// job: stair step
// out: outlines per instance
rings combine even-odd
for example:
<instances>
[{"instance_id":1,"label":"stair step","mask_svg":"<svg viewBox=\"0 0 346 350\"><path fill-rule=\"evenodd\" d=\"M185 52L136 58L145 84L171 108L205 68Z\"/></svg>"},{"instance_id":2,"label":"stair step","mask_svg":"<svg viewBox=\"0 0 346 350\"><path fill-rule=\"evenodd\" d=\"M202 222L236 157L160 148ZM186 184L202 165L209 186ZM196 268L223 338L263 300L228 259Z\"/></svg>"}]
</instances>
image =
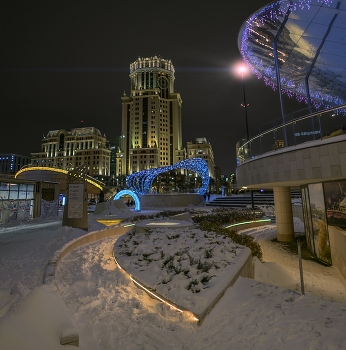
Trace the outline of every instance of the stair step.
<instances>
[{"instance_id":1,"label":"stair step","mask_svg":"<svg viewBox=\"0 0 346 350\"><path fill-rule=\"evenodd\" d=\"M206 204L206 206L217 206L226 207L243 208L248 206L252 204L252 200L250 194L246 195L238 195L218 197L215 198ZM254 193L253 198L253 202L255 206L264 205L274 205L274 197L273 193L267 194L262 194ZM301 196L301 191L291 191L291 198L293 199Z\"/></svg>"}]
</instances>

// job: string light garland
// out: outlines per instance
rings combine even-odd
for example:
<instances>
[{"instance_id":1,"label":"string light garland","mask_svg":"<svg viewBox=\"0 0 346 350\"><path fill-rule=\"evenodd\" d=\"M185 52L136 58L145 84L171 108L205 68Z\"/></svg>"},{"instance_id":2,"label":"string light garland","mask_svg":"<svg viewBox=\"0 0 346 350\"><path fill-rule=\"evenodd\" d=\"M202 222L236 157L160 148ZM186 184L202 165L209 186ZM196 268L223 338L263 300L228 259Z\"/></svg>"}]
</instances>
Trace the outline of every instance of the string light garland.
<instances>
[{"instance_id":1,"label":"string light garland","mask_svg":"<svg viewBox=\"0 0 346 350\"><path fill-rule=\"evenodd\" d=\"M127 195L131 196L133 199L135 203L135 209L136 211L140 211L140 200L138 196L135 192L128 190L121 190L114 196L114 200L117 200L121 198L122 196Z\"/></svg>"},{"instance_id":2,"label":"string light garland","mask_svg":"<svg viewBox=\"0 0 346 350\"><path fill-rule=\"evenodd\" d=\"M303 11L309 11L314 6L329 8L336 1L330 0L278 0L266 5L249 17L242 27L239 35L238 46L244 61L258 78L264 80L265 84L276 90L277 88L275 63L273 57L273 42L276 34L289 10L292 13L297 12L294 19L301 18ZM278 58L281 68L280 80L282 93L301 101L308 103L308 99L304 79L310 66L308 60L303 53L297 52L294 57L288 62L290 56L294 50L296 44L292 38L289 30L286 26L286 37L283 33L281 37L280 47L277 51ZM321 108L322 104L325 108L345 104L346 101L340 97L339 87L332 78L328 88L323 88L328 82L323 84L323 71L319 68L314 67L315 79L318 83L313 84L309 92L312 104L317 108ZM335 9L331 8L332 15ZM330 87L333 82L334 86ZM326 22L328 27L329 22Z\"/></svg>"},{"instance_id":3,"label":"string light garland","mask_svg":"<svg viewBox=\"0 0 346 350\"><path fill-rule=\"evenodd\" d=\"M68 170L63 169L59 168L48 167L44 166L36 166L30 167L28 166L19 170L15 175L15 179L16 178L22 173L29 171L47 171L61 173L66 175L68 174ZM86 177L86 181L96 187L100 189L100 190L104 190L104 188L98 180L91 178L88 174Z\"/></svg>"},{"instance_id":4,"label":"string light garland","mask_svg":"<svg viewBox=\"0 0 346 350\"><path fill-rule=\"evenodd\" d=\"M137 172L130 175L126 178L126 183L129 188L134 192L140 195L149 194L151 190L154 179L160 174L166 172L178 169L183 169L191 171L197 173L201 177L202 181L202 185L198 192L199 194L203 194L207 192L208 187L210 179L209 175L208 166L207 162L201 158L190 158L181 161L173 165L152 169L148 169Z\"/></svg>"}]
</instances>

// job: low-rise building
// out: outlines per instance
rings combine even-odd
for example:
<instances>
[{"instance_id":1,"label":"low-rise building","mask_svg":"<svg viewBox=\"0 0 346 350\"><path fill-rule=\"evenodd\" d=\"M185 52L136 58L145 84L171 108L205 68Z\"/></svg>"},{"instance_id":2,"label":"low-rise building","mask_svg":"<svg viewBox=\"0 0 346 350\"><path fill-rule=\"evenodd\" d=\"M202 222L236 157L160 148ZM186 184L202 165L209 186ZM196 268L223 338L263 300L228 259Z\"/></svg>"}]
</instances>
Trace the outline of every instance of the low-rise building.
<instances>
[{"instance_id":1,"label":"low-rise building","mask_svg":"<svg viewBox=\"0 0 346 350\"><path fill-rule=\"evenodd\" d=\"M55 167L67 170L72 169L84 163L87 168L87 174L97 178L101 176L109 177L110 173L110 150L105 136L97 129L93 127L82 127L69 130L62 129L51 131L42 139L40 152L35 152L31 153L31 162L33 166L40 166Z\"/></svg>"},{"instance_id":2,"label":"low-rise building","mask_svg":"<svg viewBox=\"0 0 346 350\"><path fill-rule=\"evenodd\" d=\"M197 138L192 141L188 142L187 143L187 158L196 158L198 157L204 159L207 163L208 164L209 176L213 179L215 179L215 166L214 155L211 144L210 143L206 138Z\"/></svg>"}]
</instances>

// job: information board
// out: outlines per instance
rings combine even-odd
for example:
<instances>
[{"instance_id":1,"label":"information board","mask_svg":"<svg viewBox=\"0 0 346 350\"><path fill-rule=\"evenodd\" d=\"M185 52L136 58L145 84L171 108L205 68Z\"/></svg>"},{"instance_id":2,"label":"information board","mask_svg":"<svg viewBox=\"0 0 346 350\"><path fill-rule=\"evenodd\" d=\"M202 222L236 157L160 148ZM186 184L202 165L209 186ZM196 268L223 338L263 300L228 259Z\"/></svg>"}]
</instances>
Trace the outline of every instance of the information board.
<instances>
[{"instance_id":1,"label":"information board","mask_svg":"<svg viewBox=\"0 0 346 350\"><path fill-rule=\"evenodd\" d=\"M68 201L68 218L82 218L83 216L83 210L84 188L84 184L69 184Z\"/></svg>"}]
</instances>

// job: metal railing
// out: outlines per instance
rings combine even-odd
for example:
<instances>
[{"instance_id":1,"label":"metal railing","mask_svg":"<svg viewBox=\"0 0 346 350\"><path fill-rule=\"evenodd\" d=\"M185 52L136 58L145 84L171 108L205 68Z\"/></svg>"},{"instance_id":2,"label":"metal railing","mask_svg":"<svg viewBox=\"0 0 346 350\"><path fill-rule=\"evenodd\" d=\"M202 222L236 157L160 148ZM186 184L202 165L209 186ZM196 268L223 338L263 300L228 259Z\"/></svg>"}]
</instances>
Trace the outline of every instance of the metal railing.
<instances>
[{"instance_id":1,"label":"metal railing","mask_svg":"<svg viewBox=\"0 0 346 350\"><path fill-rule=\"evenodd\" d=\"M237 165L241 164L269 152L272 152L286 147L295 146L309 141L320 140L340 135L346 133L346 115L345 117L346 104L330 108L320 111L310 112L312 111L308 108L290 114L285 117L286 122L282 124L282 118L276 119L269 123L264 124L258 129L250 133L249 139L243 138L237 142L236 147ZM288 140L286 145L284 140Z\"/></svg>"}]
</instances>

